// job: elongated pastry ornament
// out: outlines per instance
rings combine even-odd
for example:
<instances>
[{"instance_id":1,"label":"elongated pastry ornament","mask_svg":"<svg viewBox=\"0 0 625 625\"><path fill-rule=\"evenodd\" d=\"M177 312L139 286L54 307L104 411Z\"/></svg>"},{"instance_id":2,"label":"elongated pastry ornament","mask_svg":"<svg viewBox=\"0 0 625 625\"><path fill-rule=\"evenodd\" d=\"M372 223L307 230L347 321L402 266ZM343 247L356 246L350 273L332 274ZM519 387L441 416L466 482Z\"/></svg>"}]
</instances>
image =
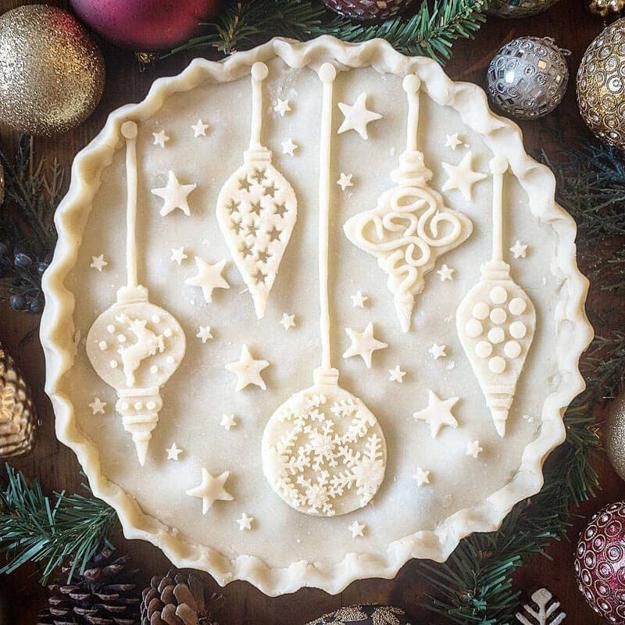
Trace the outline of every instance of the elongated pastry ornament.
<instances>
[{"instance_id":1,"label":"elongated pastry ornament","mask_svg":"<svg viewBox=\"0 0 625 625\"><path fill-rule=\"evenodd\" d=\"M535 333L536 325L536 313L532 302L527 294L510 276L510 267L503 259L503 179L509 163L502 157L495 157L489 162L493 180L493 202L492 213L493 227L492 258L482 266L480 281L468 292L457 309L456 318L458 335L485 397L497 431L501 437L505 436L507 419L514 397L516 387Z\"/></svg>"},{"instance_id":2,"label":"elongated pastry ornament","mask_svg":"<svg viewBox=\"0 0 625 625\"><path fill-rule=\"evenodd\" d=\"M133 122L125 122L122 126L122 134L126 141L127 206L126 211L126 256L127 284L118 290L116 303L100 314L91 327L87 337L86 349L88 357L97 374L108 384L117 390L118 398L115 409L121 415L124 429L132 435L139 463L143 466L146 460L150 438L158 423L158 416L163 404L160 395L160 388L177 369L185 353L185 336L179 323L170 313L149 301L147 288L137 283L136 219L137 215L137 164L136 147L137 125Z\"/></svg>"},{"instance_id":3,"label":"elongated pastry ornament","mask_svg":"<svg viewBox=\"0 0 625 625\"><path fill-rule=\"evenodd\" d=\"M244 164L233 173L221 189L217 202L217 217L221 231L226 241L233 259L243 278L252 297L257 317L263 318L269 294L276 279L280 264L297 219L297 200L293 188L280 172L272 165L272 152L261 144L263 99L262 94L262 85L268 74L268 67L263 63L257 62L251 68L253 101L252 106L251 136L248 150L244 154Z\"/></svg>"},{"instance_id":4,"label":"elongated pastry ornament","mask_svg":"<svg viewBox=\"0 0 625 625\"><path fill-rule=\"evenodd\" d=\"M344 224L344 231L350 241L359 248L376 257L379 266L388 276L387 286L393 295L396 310L402 330L408 333L416 298L424 289L424 278L435 266L437 260L440 256L463 243L471 235L473 227L471 220L461 212L445 207L441 195L428 186L433 174L425 165L423 153L417 149L420 81L416 75L409 75L404 79L403 87L408 99L407 143L405 152L400 156L399 168L391 173L391 178L398 185L383 193L378 200L376 208L353 216Z\"/></svg>"}]
</instances>

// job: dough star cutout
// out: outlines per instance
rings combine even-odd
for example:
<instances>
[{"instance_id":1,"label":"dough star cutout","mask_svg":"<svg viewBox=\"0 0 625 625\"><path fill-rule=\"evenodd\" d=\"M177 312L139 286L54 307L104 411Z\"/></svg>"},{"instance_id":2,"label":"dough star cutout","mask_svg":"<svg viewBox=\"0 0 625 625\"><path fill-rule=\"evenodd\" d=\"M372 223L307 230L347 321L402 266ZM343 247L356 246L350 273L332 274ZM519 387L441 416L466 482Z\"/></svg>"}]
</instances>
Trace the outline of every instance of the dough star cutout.
<instances>
[{"instance_id":1,"label":"dough star cutout","mask_svg":"<svg viewBox=\"0 0 625 625\"><path fill-rule=\"evenodd\" d=\"M341 171L339 178L336 183L340 187L343 192L348 188L354 186L353 179L353 174L346 174Z\"/></svg>"},{"instance_id":2,"label":"dough star cutout","mask_svg":"<svg viewBox=\"0 0 625 625\"><path fill-rule=\"evenodd\" d=\"M183 451L182 449L177 447L175 442L166 450L167 456L167 460L178 461L180 455Z\"/></svg>"},{"instance_id":3,"label":"dough star cutout","mask_svg":"<svg viewBox=\"0 0 625 625\"><path fill-rule=\"evenodd\" d=\"M242 513L241 517L236 521L239 527L239 531L248 531L252 530L252 525L256 519L252 516L250 516L246 513Z\"/></svg>"},{"instance_id":4,"label":"dough star cutout","mask_svg":"<svg viewBox=\"0 0 625 625\"><path fill-rule=\"evenodd\" d=\"M171 253L170 260L177 263L179 265L188 258L187 254L184 251L184 247L179 248L172 248Z\"/></svg>"},{"instance_id":5,"label":"dough star cutout","mask_svg":"<svg viewBox=\"0 0 625 625\"><path fill-rule=\"evenodd\" d=\"M201 469L201 483L197 486L186 491L187 496L202 499L202 513L204 516L216 501L233 501L234 497L225 489L225 484L231 472L227 471L222 473L217 477L212 476L203 466Z\"/></svg>"},{"instance_id":6,"label":"dough star cutout","mask_svg":"<svg viewBox=\"0 0 625 625\"><path fill-rule=\"evenodd\" d=\"M351 525L348 526L348 529L351 533L352 538L364 537L364 533L366 529L366 524L359 523L358 521L354 521Z\"/></svg>"},{"instance_id":7,"label":"dough star cutout","mask_svg":"<svg viewBox=\"0 0 625 625\"><path fill-rule=\"evenodd\" d=\"M195 337L200 339L203 344L210 340L214 338L211 332L211 326L199 326L198 332Z\"/></svg>"},{"instance_id":8,"label":"dough star cutout","mask_svg":"<svg viewBox=\"0 0 625 625\"><path fill-rule=\"evenodd\" d=\"M430 484L430 478L431 470L425 470L421 467L417 467L416 471L412 477L416 482L419 487Z\"/></svg>"},{"instance_id":9,"label":"dough star cutout","mask_svg":"<svg viewBox=\"0 0 625 625\"><path fill-rule=\"evenodd\" d=\"M379 350L387 348L388 344L378 340L374 336L373 322L369 323L363 332L358 332L350 328L346 328L346 332L351 340L351 345L343 354L343 358L346 359L355 356L361 356L367 368L371 368L372 358L373 352Z\"/></svg>"},{"instance_id":10,"label":"dough star cutout","mask_svg":"<svg viewBox=\"0 0 625 625\"><path fill-rule=\"evenodd\" d=\"M107 403L101 400L97 397L94 397L93 401L89 405L93 415L104 414Z\"/></svg>"},{"instance_id":11,"label":"dough star cutout","mask_svg":"<svg viewBox=\"0 0 625 625\"><path fill-rule=\"evenodd\" d=\"M439 276L441 281L452 281L455 270L454 268L450 268L447 264L443 264L439 270L436 271Z\"/></svg>"},{"instance_id":12,"label":"dough star cutout","mask_svg":"<svg viewBox=\"0 0 625 625\"><path fill-rule=\"evenodd\" d=\"M291 111L290 104L288 99L282 99L278 98L273 108L275 112L279 113L281 117L284 117L286 113Z\"/></svg>"},{"instance_id":13,"label":"dough star cutout","mask_svg":"<svg viewBox=\"0 0 625 625\"><path fill-rule=\"evenodd\" d=\"M452 134L446 135L445 147L447 147L454 151L456 150L458 146L462 145L463 141L459 137L459 133L456 132Z\"/></svg>"},{"instance_id":14,"label":"dough star cutout","mask_svg":"<svg viewBox=\"0 0 625 625\"><path fill-rule=\"evenodd\" d=\"M407 372L401 370L400 366L396 365L394 369L388 370L389 376L389 381L394 382L401 384L403 383L403 379Z\"/></svg>"},{"instance_id":15,"label":"dough star cutout","mask_svg":"<svg viewBox=\"0 0 625 625\"><path fill-rule=\"evenodd\" d=\"M158 146L165 149L165 145L171 138L166 134L164 130L160 130L160 131L152 133L153 137L153 145Z\"/></svg>"},{"instance_id":16,"label":"dough star cutout","mask_svg":"<svg viewBox=\"0 0 625 625\"><path fill-rule=\"evenodd\" d=\"M434 391L428 390L428 407L414 413L413 416L415 420L421 420L427 422L430 426L432 438L436 438L439 433L441 428L446 425L455 428L459 425L451 411L455 404L459 401L459 397L453 397L445 400L441 400Z\"/></svg>"},{"instance_id":17,"label":"dough star cutout","mask_svg":"<svg viewBox=\"0 0 625 625\"><path fill-rule=\"evenodd\" d=\"M480 440L474 440L467 443L466 448L466 455L471 456L476 459L477 459L479 455L483 452L483 448L480 445Z\"/></svg>"},{"instance_id":18,"label":"dough star cutout","mask_svg":"<svg viewBox=\"0 0 625 625\"><path fill-rule=\"evenodd\" d=\"M357 292L357 293L351 296L352 304L353 307L356 308L364 309L365 305L369 298L360 291Z\"/></svg>"},{"instance_id":19,"label":"dough star cutout","mask_svg":"<svg viewBox=\"0 0 625 625\"><path fill-rule=\"evenodd\" d=\"M523 244L518 239L510 249L510 251L515 259L526 258L527 254L528 244Z\"/></svg>"},{"instance_id":20,"label":"dough star cutout","mask_svg":"<svg viewBox=\"0 0 625 625\"><path fill-rule=\"evenodd\" d=\"M93 256L89 267L95 269L99 272L103 272L101 271L109 264L105 259L103 253L98 256Z\"/></svg>"},{"instance_id":21,"label":"dough star cutout","mask_svg":"<svg viewBox=\"0 0 625 625\"><path fill-rule=\"evenodd\" d=\"M381 119L382 115L366 108L366 104L367 94L363 92L358 97L354 104L350 105L343 103L338 103L338 107L344 115L344 119L336 134L341 134L350 130L356 131L362 139L367 140L368 136L367 125L372 122Z\"/></svg>"},{"instance_id":22,"label":"dough star cutout","mask_svg":"<svg viewBox=\"0 0 625 625\"><path fill-rule=\"evenodd\" d=\"M446 345L433 344L428 351L435 360L442 358L446 358L447 356L446 349Z\"/></svg>"},{"instance_id":23,"label":"dough star cutout","mask_svg":"<svg viewBox=\"0 0 625 625\"><path fill-rule=\"evenodd\" d=\"M300 147L296 144L295 144L291 138L289 138L281 143L282 149L282 154L293 156L295 155L295 151Z\"/></svg>"},{"instance_id":24,"label":"dough star cutout","mask_svg":"<svg viewBox=\"0 0 625 625\"><path fill-rule=\"evenodd\" d=\"M282 317L279 323L287 332L291 328L296 327L295 316L296 315L292 314L283 313Z\"/></svg>"},{"instance_id":25,"label":"dough star cutout","mask_svg":"<svg viewBox=\"0 0 625 625\"><path fill-rule=\"evenodd\" d=\"M255 385L259 387L263 390L266 390L266 385L260 373L271 364L265 360L255 360L252 356L246 344L241 347L241 355L239 361L233 362L225 365L225 368L237 376L237 384L235 390L238 392L250 385Z\"/></svg>"},{"instance_id":26,"label":"dough star cutout","mask_svg":"<svg viewBox=\"0 0 625 625\"><path fill-rule=\"evenodd\" d=\"M181 185L173 171L169 169L167 185L159 188L151 189L151 193L163 199L164 203L160 211L161 216L165 216L169 214L177 208L181 210L186 216L190 216L190 209L188 203L188 195L198 186L195 184Z\"/></svg>"},{"instance_id":27,"label":"dough star cutout","mask_svg":"<svg viewBox=\"0 0 625 625\"><path fill-rule=\"evenodd\" d=\"M469 150L458 165L453 165L445 162L441 163L448 177L442 188L442 191L459 190L467 201L471 201L472 197L472 189L474 184L487 178L486 174L472 170L473 153Z\"/></svg>"},{"instance_id":28,"label":"dough star cutout","mask_svg":"<svg viewBox=\"0 0 625 625\"><path fill-rule=\"evenodd\" d=\"M194 133L194 138L206 137L206 132L210 127L209 125L204 123L202 119L198 119L198 121L193 125L191 127Z\"/></svg>"},{"instance_id":29,"label":"dough star cutout","mask_svg":"<svg viewBox=\"0 0 625 625\"><path fill-rule=\"evenodd\" d=\"M222 273L228 260L224 259L215 264L208 263L198 256L194 256L198 272L196 275L186 279L185 284L190 286L201 287L205 301L208 303L212 302L212 294L214 289L229 289L231 285L222 277Z\"/></svg>"},{"instance_id":30,"label":"dough star cutout","mask_svg":"<svg viewBox=\"0 0 625 625\"><path fill-rule=\"evenodd\" d=\"M238 426L238 422L235 415L229 414L224 414L221 419L220 424L225 430L230 431L234 427Z\"/></svg>"}]
</instances>

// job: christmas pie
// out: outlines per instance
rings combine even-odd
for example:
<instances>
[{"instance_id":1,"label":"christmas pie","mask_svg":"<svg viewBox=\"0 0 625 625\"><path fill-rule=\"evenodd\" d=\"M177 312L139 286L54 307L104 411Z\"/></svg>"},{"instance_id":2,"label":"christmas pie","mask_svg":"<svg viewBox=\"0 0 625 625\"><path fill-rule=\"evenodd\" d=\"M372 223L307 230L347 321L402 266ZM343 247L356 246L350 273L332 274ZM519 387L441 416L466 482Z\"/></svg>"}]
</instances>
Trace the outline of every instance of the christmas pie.
<instances>
[{"instance_id":1,"label":"christmas pie","mask_svg":"<svg viewBox=\"0 0 625 625\"><path fill-rule=\"evenodd\" d=\"M177 77L157 80L144 101L112 112L102 132L76 157L70 191L57 212L59 242L44 284L48 298L41 331L47 359L47 388L56 412L58 438L75 450L95 493L117 510L127 537L152 541L178 566L208 571L222 584L243 578L272 596L314 585L334 594L359 577L392 577L410 557L444 561L467 533L495 530L514 504L541 489L543 460L566 436L561 413L583 386L577 360L592 336L583 308L588 284L575 267L575 223L554 201L554 176L525 153L518 126L489 112L484 93L475 85L452 82L433 60L401 56L383 41L351 46L327 37L307 43L276 40L218 63L198 59Z\"/></svg>"}]
</instances>

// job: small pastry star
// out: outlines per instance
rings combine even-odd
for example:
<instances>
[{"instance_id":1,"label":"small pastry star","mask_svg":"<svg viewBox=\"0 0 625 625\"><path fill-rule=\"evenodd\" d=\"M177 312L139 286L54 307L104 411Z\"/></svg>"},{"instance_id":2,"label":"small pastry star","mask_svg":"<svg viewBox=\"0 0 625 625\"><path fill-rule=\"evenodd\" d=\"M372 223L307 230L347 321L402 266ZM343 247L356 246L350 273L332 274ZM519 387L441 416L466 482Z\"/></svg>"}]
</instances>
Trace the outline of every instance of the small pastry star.
<instances>
[{"instance_id":1,"label":"small pastry star","mask_svg":"<svg viewBox=\"0 0 625 625\"><path fill-rule=\"evenodd\" d=\"M166 134L164 130L160 130L160 131L152 133L153 137L153 145L158 146L165 149L165 145L171 138Z\"/></svg>"},{"instance_id":2,"label":"small pastry star","mask_svg":"<svg viewBox=\"0 0 625 625\"><path fill-rule=\"evenodd\" d=\"M471 456L476 459L477 459L481 452L482 453L483 449L480 445L480 440L474 440L467 443L466 448L466 455Z\"/></svg>"},{"instance_id":3,"label":"small pastry star","mask_svg":"<svg viewBox=\"0 0 625 625\"><path fill-rule=\"evenodd\" d=\"M261 376L261 372L271 364L265 360L255 360L250 353L247 345L243 345L241 351L241 355L239 360L225 365L225 368L237 376L237 381L236 390L237 392L252 384L257 386L266 391L266 385Z\"/></svg>"},{"instance_id":4,"label":"small pastry star","mask_svg":"<svg viewBox=\"0 0 625 625\"><path fill-rule=\"evenodd\" d=\"M447 265L443 263L440 270L437 270L437 274L439 275L441 281L453 281L453 274L455 273L455 269L451 268Z\"/></svg>"},{"instance_id":5,"label":"small pastry star","mask_svg":"<svg viewBox=\"0 0 625 625\"><path fill-rule=\"evenodd\" d=\"M517 240L514 245L510 248L510 252L512 253L515 259L526 258L527 254L528 245L524 244Z\"/></svg>"},{"instance_id":6,"label":"small pastry star","mask_svg":"<svg viewBox=\"0 0 625 625\"><path fill-rule=\"evenodd\" d=\"M432 356L436 360L447 357L446 350L446 345L433 344L428 351Z\"/></svg>"},{"instance_id":7,"label":"small pastry star","mask_svg":"<svg viewBox=\"0 0 625 625\"><path fill-rule=\"evenodd\" d=\"M293 142L291 138L288 138L287 140L281 143L282 149L282 154L287 154L291 156L294 156L295 151L300 147Z\"/></svg>"},{"instance_id":8,"label":"small pastry star","mask_svg":"<svg viewBox=\"0 0 625 625\"><path fill-rule=\"evenodd\" d=\"M209 304L212 300L212 294L213 290L218 288L223 289L229 289L230 285L221 275L225 266L227 261L223 259L217 263L212 265L195 255L195 260L198 272L197 275L190 277L185 280L185 285L200 287L202 291L205 301Z\"/></svg>"},{"instance_id":9,"label":"small pastry star","mask_svg":"<svg viewBox=\"0 0 625 625\"><path fill-rule=\"evenodd\" d=\"M206 124L199 118L195 125L192 125L191 127L194 133L194 138L205 137L206 133L210 126Z\"/></svg>"},{"instance_id":10,"label":"small pastry star","mask_svg":"<svg viewBox=\"0 0 625 625\"><path fill-rule=\"evenodd\" d=\"M179 248L172 248L171 253L170 260L177 263L179 265L186 259L188 258L187 254L184 251L184 247Z\"/></svg>"},{"instance_id":11,"label":"small pastry star","mask_svg":"<svg viewBox=\"0 0 625 625\"><path fill-rule=\"evenodd\" d=\"M188 203L188 195L196 188L196 184L181 185L173 171L169 170L167 185L164 187L151 189L151 193L163 199L164 203L160 211L161 216L165 216L169 214L177 208L183 211L186 216L190 216L190 209Z\"/></svg>"},{"instance_id":12,"label":"small pastry star","mask_svg":"<svg viewBox=\"0 0 625 625\"><path fill-rule=\"evenodd\" d=\"M203 466L201 469L201 483L197 486L185 492L189 496L202 499L202 514L206 514L215 501L231 501L235 499L225 488L225 484L231 472L227 471L222 473L217 477L212 476Z\"/></svg>"},{"instance_id":13,"label":"small pastry star","mask_svg":"<svg viewBox=\"0 0 625 625\"><path fill-rule=\"evenodd\" d=\"M198 333L197 331L196 337L201 339L202 343L206 343L208 340L213 339L213 335L212 335L210 326L199 326Z\"/></svg>"},{"instance_id":14,"label":"small pastry star","mask_svg":"<svg viewBox=\"0 0 625 625\"><path fill-rule=\"evenodd\" d=\"M400 366L396 365L394 369L388 370L389 376L389 381L393 381L399 383L403 383L403 379L407 372L401 370Z\"/></svg>"},{"instance_id":15,"label":"small pastry star","mask_svg":"<svg viewBox=\"0 0 625 625\"><path fill-rule=\"evenodd\" d=\"M366 529L366 525L364 524L358 523L358 521L354 521L348 528L351 533L352 538L364 537L364 533Z\"/></svg>"},{"instance_id":16,"label":"small pastry star","mask_svg":"<svg viewBox=\"0 0 625 625\"><path fill-rule=\"evenodd\" d=\"M367 125L373 121L381 119L382 115L367 109L366 104L367 94L363 92L358 97L353 105L348 105L344 103L338 103L339 108L344 115L344 119L336 134L341 134L350 130L356 131L362 139L368 140Z\"/></svg>"},{"instance_id":17,"label":"small pastry star","mask_svg":"<svg viewBox=\"0 0 625 625\"><path fill-rule=\"evenodd\" d=\"M177 447L177 446L175 442L166 450L167 456L167 460L177 461L179 460L179 456L182 452L183 450L182 449Z\"/></svg>"},{"instance_id":18,"label":"small pastry star","mask_svg":"<svg viewBox=\"0 0 625 625\"><path fill-rule=\"evenodd\" d=\"M369 298L360 291L357 292L357 293L351 296L352 304L353 308L359 308L364 309L365 305Z\"/></svg>"},{"instance_id":19,"label":"small pastry star","mask_svg":"<svg viewBox=\"0 0 625 625\"><path fill-rule=\"evenodd\" d=\"M92 260L90 266L90 267L95 269L100 272L109 264L105 259L103 253L98 256L92 256Z\"/></svg>"},{"instance_id":20,"label":"small pastry star","mask_svg":"<svg viewBox=\"0 0 625 625\"><path fill-rule=\"evenodd\" d=\"M101 400L97 397L94 397L93 401L89 405L93 415L100 414L104 414L107 403Z\"/></svg>"},{"instance_id":21,"label":"small pastry star","mask_svg":"<svg viewBox=\"0 0 625 625\"><path fill-rule=\"evenodd\" d=\"M472 170L472 163L473 155L471 151L468 151L462 160L458 165L454 165L447 163L441 163L448 176L448 178L442 188L443 191L454 190L459 190L463 195L466 200L470 201L472 198L472 188L474 184L486 178L486 174Z\"/></svg>"},{"instance_id":22,"label":"small pastry star","mask_svg":"<svg viewBox=\"0 0 625 625\"><path fill-rule=\"evenodd\" d=\"M367 368L371 368L372 355L374 351L387 348L389 345L376 339L373 334L374 331L372 322L371 321L363 332L357 332L350 328L346 328L346 332L351 340L351 345L342 356L345 359L355 356L361 356Z\"/></svg>"},{"instance_id":23,"label":"small pastry star","mask_svg":"<svg viewBox=\"0 0 625 625\"><path fill-rule=\"evenodd\" d=\"M283 313L282 317L279 323L280 323L285 330L288 330L296 326L295 315L291 314Z\"/></svg>"},{"instance_id":24,"label":"small pastry star","mask_svg":"<svg viewBox=\"0 0 625 625\"><path fill-rule=\"evenodd\" d=\"M454 397L445 400L441 400L433 391L428 390L428 406L420 411L415 412L413 416L415 420L422 420L427 422L430 426L432 438L436 438L441 428L445 425L455 428L459 425L451 411L460 398Z\"/></svg>"},{"instance_id":25,"label":"small pastry star","mask_svg":"<svg viewBox=\"0 0 625 625\"><path fill-rule=\"evenodd\" d=\"M236 417L237 416L224 414L221 419L220 424L225 430L230 431L234 426L235 428L238 424Z\"/></svg>"},{"instance_id":26,"label":"small pastry star","mask_svg":"<svg viewBox=\"0 0 625 625\"><path fill-rule=\"evenodd\" d=\"M447 147L454 151L456 150L458 146L462 145L463 141L459 139L459 133L454 133L446 136L446 140L445 147Z\"/></svg>"},{"instance_id":27,"label":"small pastry star","mask_svg":"<svg viewBox=\"0 0 625 625\"><path fill-rule=\"evenodd\" d=\"M337 183L341 188L343 192L348 188L354 186L353 180L353 174L346 174L341 172Z\"/></svg>"},{"instance_id":28,"label":"small pastry star","mask_svg":"<svg viewBox=\"0 0 625 625\"><path fill-rule=\"evenodd\" d=\"M429 470L425 470L418 466L415 473L412 477L416 481L418 486L420 487L424 485L430 484L430 476L431 472Z\"/></svg>"},{"instance_id":29,"label":"small pastry star","mask_svg":"<svg viewBox=\"0 0 625 625\"><path fill-rule=\"evenodd\" d=\"M248 513L242 513L241 517L236 521L239 527L239 531L250 531L255 520L255 518L246 514Z\"/></svg>"},{"instance_id":30,"label":"small pastry star","mask_svg":"<svg viewBox=\"0 0 625 625\"><path fill-rule=\"evenodd\" d=\"M279 113L281 117L284 117L286 113L291 111L290 104L288 99L282 99L278 98L273 108L275 112Z\"/></svg>"}]
</instances>

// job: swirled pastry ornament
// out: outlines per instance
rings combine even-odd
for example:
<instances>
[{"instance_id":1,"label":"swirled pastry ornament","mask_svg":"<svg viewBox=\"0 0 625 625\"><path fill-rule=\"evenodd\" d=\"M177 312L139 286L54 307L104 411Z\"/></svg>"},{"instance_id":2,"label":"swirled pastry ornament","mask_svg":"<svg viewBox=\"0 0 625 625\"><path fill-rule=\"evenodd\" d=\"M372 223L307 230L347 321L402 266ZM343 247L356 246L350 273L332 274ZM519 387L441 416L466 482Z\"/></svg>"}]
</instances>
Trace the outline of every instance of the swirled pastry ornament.
<instances>
[{"instance_id":1,"label":"swirled pastry ornament","mask_svg":"<svg viewBox=\"0 0 625 625\"><path fill-rule=\"evenodd\" d=\"M379 197L376 208L354 216L347 221L344 227L346 235L353 244L376 257L380 267L388 276L388 287L392 294L397 315L403 332L409 332L416 297L424 290L424 278L435 266L437 258L463 243L471 234L473 227L470 219L458 211L445 207L441 195L429 187L428 183L432 177L432 172L425 166L423 153L417 150L417 139L419 108L418 93L420 82L417 76L411 75L404 80L404 89L407 95L409 107L406 150L400 157L399 169L391 173L391 177L397 186L385 192Z\"/></svg>"}]
</instances>

